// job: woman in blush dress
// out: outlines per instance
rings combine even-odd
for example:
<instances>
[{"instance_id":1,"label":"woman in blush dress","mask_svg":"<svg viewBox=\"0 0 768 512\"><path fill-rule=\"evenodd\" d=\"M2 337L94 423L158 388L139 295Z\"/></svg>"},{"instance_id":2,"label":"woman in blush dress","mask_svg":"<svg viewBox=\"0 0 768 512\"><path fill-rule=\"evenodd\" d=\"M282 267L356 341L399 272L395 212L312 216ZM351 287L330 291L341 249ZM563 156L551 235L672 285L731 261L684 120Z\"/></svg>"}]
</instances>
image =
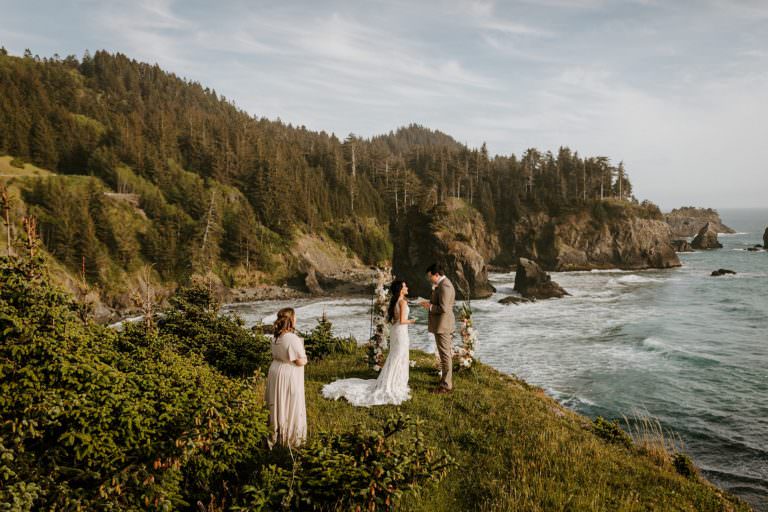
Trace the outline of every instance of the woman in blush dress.
<instances>
[{"instance_id":1,"label":"woman in blush dress","mask_svg":"<svg viewBox=\"0 0 768 512\"><path fill-rule=\"evenodd\" d=\"M296 322L295 313L292 308L283 308L278 312L274 327L274 341L272 345L273 360L269 370L266 393L266 399L269 410L270 447L276 444L297 448L306 438L307 427L304 382L304 366L308 363L303 341L294 331Z\"/></svg>"}]
</instances>

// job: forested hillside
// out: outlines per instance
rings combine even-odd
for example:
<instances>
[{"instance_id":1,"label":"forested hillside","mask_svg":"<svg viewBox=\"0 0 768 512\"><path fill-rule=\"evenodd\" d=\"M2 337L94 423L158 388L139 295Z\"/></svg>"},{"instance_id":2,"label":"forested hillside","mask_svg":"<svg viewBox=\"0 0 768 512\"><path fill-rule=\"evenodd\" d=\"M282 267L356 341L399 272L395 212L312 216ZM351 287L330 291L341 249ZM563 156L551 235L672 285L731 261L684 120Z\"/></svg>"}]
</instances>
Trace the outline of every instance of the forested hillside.
<instances>
[{"instance_id":1,"label":"forested hillside","mask_svg":"<svg viewBox=\"0 0 768 512\"><path fill-rule=\"evenodd\" d=\"M237 108L233 102L202 85L121 55L99 51L92 55L40 58L29 53L17 58L0 49L0 155L8 155L8 170L0 172L26 205L17 214L30 213L39 218L41 235L47 249L72 272L83 273L90 283L109 287L148 263L162 281L183 281L196 272L213 271L230 287L248 281L285 279L298 269L286 250L300 233L318 233L348 248L363 264L380 264L392 258L390 226L411 207L428 208L449 197L462 198L481 213L489 229L498 233L501 244L500 260L512 261L515 224L527 213L540 211L553 215L593 208L602 197L632 198L632 188L622 164L614 166L604 157L585 158L565 147L555 154L531 149L521 156L490 156L485 146L471 149L445 134L415 125L367 139L350 134L343 141L334 135L253 116ZM25 162L55 173L43 176L26 171Z\"/></svg>"}]
</instances>

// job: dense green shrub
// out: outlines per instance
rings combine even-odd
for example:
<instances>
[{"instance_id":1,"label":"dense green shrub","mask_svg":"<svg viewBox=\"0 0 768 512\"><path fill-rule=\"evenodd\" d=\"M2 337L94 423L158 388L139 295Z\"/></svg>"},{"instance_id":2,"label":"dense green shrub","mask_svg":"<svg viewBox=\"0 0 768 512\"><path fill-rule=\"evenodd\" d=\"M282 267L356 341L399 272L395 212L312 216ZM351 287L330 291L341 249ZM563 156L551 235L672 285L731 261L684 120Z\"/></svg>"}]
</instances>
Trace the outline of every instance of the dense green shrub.
<instances>
[{"instance_id":1,"label":"dense green shrub","mask_svg":"<svg viewBox=\"0 0 768 512\"><path fill-rule=\"evenodd\" d=\"M678 474L687 478L695 479L698 475L697 468L689 456L684 453L678 452L674 454L672 461L674 467Z\"/></svg>"},{"instance_id":2,"label":"dense green shrub","mask_svg":"<svg viewBox=\"0 0 768 512\"><path fill-rule=\"evenodd\" d=\"M401 415L387 419L381 431L365 431L360 428L352 432L340 434L322 432L315 436L305 445L276 463L263 467L256 484L246 487L247 502L242 510L366 510L370 511L393 510L397 500L403 492L432 481L440 481L455 463L445 452L438 453L426 446L419 428L421 424ZM415 434L398 441L393 436L407 431L415 425Z\"/></svg>"},{"instance_id":3,"label":"dense green shrub","mask_svg":"<svg viewBox=\"0 0 768 512\"><path fill-rule=\"evenodd\" d=\"M181 353L200 353L208 363L230 376L251 376L256 369L265 370L272 361L270 339L244 327L240 318L220 315L220 305L209 290L200 285L181 289L170 301L171 306L158 322L159 333L173 343Z\"/></svg>"},{"instance_id":4,"label":"dense green shrub","mask_svg":"<svg viewBox=\"0 0 768 512\"><path fill-rule=\"evenodd\" d=\"M354 337L345 338L334 336L332 329L332 324L324 314L318 321L318 323L313 330L308 333L300 334L304 340L305 348L308 358L312 360L319 360L333 354L346 354L353 353L357 347L357 343Z\"/></svg>"},{"instance_id":5,"label":"dense green shrub","mask_svg":"<svg viewBox=\"0 0 768 512\"><path fill-rule=\"evenodd\" d=\"M229 483L259 458L266 433L266 412L250 381L227 379L196 356L181 356L171 344L136 325L120 334L80 319L77 305L51 286L41 262L1 259L0 271L0 503L12 503L15 510L175 509L213 496L222 497Z\"/></svg>"},{"instance_id":6,"label":"dense green shrub","mask_svg":"<svg viewBox=\"0 0 768 512\"><path fill-rule=\"evenodd\" d=\"M609 443L620 445L628 448L632 446L632 439L619 425L617 421L609 421L599 416L593 421L592 429L596 436Z\"/></svg>"}]
</instances>

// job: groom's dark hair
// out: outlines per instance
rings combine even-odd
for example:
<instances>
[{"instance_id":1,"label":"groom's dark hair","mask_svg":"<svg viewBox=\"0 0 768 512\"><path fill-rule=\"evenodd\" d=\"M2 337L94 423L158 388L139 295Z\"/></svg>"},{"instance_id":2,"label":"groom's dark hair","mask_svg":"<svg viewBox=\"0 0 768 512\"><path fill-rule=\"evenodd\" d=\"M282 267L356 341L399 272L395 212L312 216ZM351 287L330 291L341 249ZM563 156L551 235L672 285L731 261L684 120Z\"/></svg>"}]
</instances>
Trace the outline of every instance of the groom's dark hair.
<instances>
[{"instance_id":1,"label":"groom's dark hair","mask_svg":"<svg viewBox=\"0 0 768 512\"><path fill-rule=\"evenodd\" d=\"M446 275L441 265L434 263L427 267L426 272L435 275L442 275L440 276Z\"/></svg>"}]
</instances>

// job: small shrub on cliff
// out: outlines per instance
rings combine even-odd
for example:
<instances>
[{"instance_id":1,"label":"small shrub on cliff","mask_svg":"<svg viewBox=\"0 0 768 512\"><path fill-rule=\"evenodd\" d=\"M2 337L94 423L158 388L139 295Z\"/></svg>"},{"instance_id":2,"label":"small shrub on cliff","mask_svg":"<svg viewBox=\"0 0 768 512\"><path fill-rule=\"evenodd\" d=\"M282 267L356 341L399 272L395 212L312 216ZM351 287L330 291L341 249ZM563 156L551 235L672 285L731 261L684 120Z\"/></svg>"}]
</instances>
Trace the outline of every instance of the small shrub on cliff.
<instances>
[{"instance_id":1,"label":"small shrub on cliff","mask_svg":"<svg viewBox=\"0 0 768 512\"><path fill-rule=\"evenodd\" d=\"M355 431L341 434L322 432L312 438L307 444L277 463L263 468L255 485L246 487L247 500L239 510L363 510L373 511L393 510L398 499L404 491L419 487L427 483L440 481L455 463L445 452L438 452L426 446L418 425L408 417L401 415L387 419L381 431L365 431L358 427ZM395 439L395 434L403 434L415 425L415 434L399 441Z\"/></svg>"},{"instance_id":2,"label":"small shrub on cliff","mask_svg":"<svg viewBox=\"0 0 768 512\"><path fill-rule=\"evenodd\" d=\"M346 354L353 353L357 347L357 342L353 337L345 338L333 335L332 324L324 314L319 320L314 329L308 333L303 334L305 349L309 358L313 360L319 360L333 354Z\"/></svg>"},{"instance_id":3,"label":"small shrub on cliff","mask_svg":"<svg viewBox=\"0 0 768 512\"><path fill-rule=\"evenodd\" d=\"M698 471L695 465L689 456L684 453L678 452L673 455L672 463L678 474L687 478L694 479L698 477Z\"/></svg>"},{"instance_id":4,"label":"small shrub on cliff","mask_svg":"<svg viewBox=\"0 0 768 512\"><path fill-rule=\"evenodd\" d=\"M170 301L171 306L157 323L160 335L169 337L182 353L192 352L201 354L208 363L230 376L248 376L258 369L265 370L271 361L271 353L270 338L251 330L245 329L240 318L220 316L220 305L208 289L200 285L181 289Z\"/></svg>"},{"instance_id":5,"label":"small shrub on cliff","mask_svg":"<svg viewBox=\"0 0 768 512\"><path fill-rule=\"evenodd\" d=\"M619 425L617 421L611 422L599 416L593 421L592 430L596 436L611 444L615 444L629 448L632 446L632 439Z\"/></svg>"}]
</instances>

